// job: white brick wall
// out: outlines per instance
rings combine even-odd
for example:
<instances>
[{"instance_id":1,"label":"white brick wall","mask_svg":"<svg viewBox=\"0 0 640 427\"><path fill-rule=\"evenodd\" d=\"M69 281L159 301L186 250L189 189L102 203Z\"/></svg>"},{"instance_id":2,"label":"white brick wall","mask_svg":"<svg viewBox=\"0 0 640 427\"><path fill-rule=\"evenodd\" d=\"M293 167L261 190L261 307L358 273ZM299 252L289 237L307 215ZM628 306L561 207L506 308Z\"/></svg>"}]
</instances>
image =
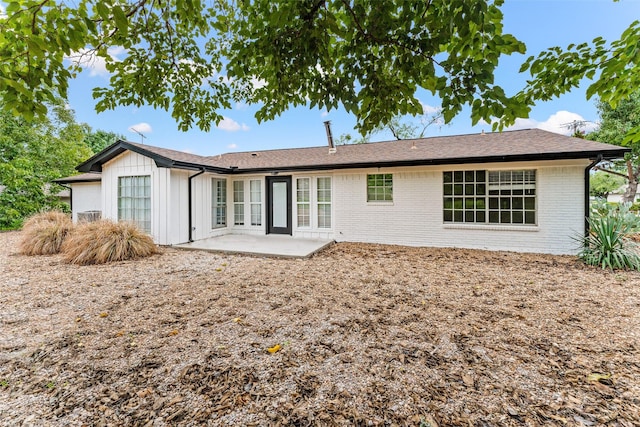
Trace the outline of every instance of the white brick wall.
<instances>
[{"instance_id":1,"label":"white brick wall","mask_svg":"<svg viewBox=\"0 0 640 427\"><path fill-rule=\"evenodd\" d=\"M573 237L583 232L584 220L584 169L589 162L583 161L560 161L553 162L469 165L458 167L393 168L362 171L350 171L334 175L336 224L335 239L341 241L384 243L416 246L455 247L563 254L576 253L577 245ZM442 171L446 170L507 169L535 168L537 172L537 226L452 225L443 223ZM366 203L366 173L393 173L393 203Z\"/></svg>"},{"instance_id":2,"label":"white brick wall","mask_svg":"<svg viewBox=\"0 0 640 427\"><path fill-rule=\"evenodd\" d=\"M575 253L578 247L574 237L584 232L584 169L590 163L586 160L504 163L433 167L380 168L328 172L320 174L292 174L294 184L292 189L293 203L294 237L319 238L334 238L338 241L381 243L415 246L453 247L565 254ZM537 226L501 226L466 224L443 224L442 172L446 170L474 170L527 169L536 168ZM186 194L189 174L156 167L152 160L134 153L126 153L104 165L102 180L102 197L103 217L117 219L117 176L150 174L152 178L152 233L156 242L163 244L182 243L188 236L187 198ZM313 180L319 176L332 176L332 229L296 228L295 178L300 176L309 177ZM233 226L211 230L211 174L204 174L193 179L194 240L230 233L264 233L264 211L266 207L263 187L263 226L251 229ZM366 177L367 173L393 173L393 203L366 203ZM233 222L231 177L227 176L228 221ZM263 176L250 177L264 180Z\"/></svg>"}]
</instances>

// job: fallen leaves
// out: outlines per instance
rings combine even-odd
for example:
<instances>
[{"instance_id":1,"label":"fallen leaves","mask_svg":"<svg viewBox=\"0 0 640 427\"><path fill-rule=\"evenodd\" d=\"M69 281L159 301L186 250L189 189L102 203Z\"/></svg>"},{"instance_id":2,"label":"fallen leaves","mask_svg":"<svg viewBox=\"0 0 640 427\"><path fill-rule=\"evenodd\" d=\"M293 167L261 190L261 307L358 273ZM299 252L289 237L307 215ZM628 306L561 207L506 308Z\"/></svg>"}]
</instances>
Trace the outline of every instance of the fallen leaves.
<instances>
[{"instance_id":1,"label":"fallen leaves","mask_svg":"<svg viewBox=\"0 0 640 427\"><path fill-rule=\"evenodd\" d=\"M271 347L267 348L267 351L272 354L273 354L281 350L282 348L283 347L279 344L277 344Z\"/></svg>"},{"instance_id":2,"label":"fallen leaves","mask_svg":"<svg viewBox=\"0 0 640 427\"><path fill-rule=\"evenodd\" d=\"M610 273L581 266L573 258L447 249L442 250L373 245L338 244L306 261L224 256L201 252L179 252L169 248L157 258L102 267L67 268L59 262L33 266L33 260L14 255L3 266L6 283L0 296L4 309L26 314L20 323L12 323L15 313L0 314L0 372L1 386L0 411L6 424L29 425L39 422L26 417L35 412L63 424L88 425L98 419L105 425L144 425L148 423L234 425L388 425L433 427L451 425L505 426L536 425L604 425L622 427L640 425L640 364L640 345L637 303L640 299L640 274L625 271L625 281ZM49 390L42 386L53 378L58 386ZM92 282L101 283L99 289L85 286Z\"/></svg>"}]
</instances>

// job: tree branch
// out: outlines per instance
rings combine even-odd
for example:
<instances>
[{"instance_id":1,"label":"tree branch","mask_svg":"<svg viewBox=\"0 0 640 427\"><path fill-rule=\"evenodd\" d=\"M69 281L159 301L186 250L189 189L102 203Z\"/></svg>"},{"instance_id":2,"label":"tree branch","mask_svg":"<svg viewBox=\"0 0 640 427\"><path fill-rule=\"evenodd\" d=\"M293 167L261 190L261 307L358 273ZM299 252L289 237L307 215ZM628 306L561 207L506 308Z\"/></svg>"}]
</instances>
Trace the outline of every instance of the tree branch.
<instances>
[{"instance_id":1,"label":"tree branch","mask_svg":"<svg viewBox=\"0 0 640 427\"><path fill-rule=\"evenodd\" d=\"M593 169L597 171L601 171L609 174L622 177L628 180L629 180L629 176L625 174L615 171L606 168L602 168L598 166L595 166Z\"/></svg>"}]
</instances>

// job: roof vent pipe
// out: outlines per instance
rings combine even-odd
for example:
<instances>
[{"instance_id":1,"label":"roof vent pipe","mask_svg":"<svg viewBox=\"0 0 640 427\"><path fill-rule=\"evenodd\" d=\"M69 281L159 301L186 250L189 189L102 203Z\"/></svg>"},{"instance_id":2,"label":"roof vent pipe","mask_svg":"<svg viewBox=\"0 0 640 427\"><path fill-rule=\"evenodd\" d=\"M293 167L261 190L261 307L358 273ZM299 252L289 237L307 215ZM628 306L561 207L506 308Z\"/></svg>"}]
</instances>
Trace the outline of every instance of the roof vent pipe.
<instances>
[{"instance_id":1,"label":"roof vent pipe","mask_svg":"<svg viewBox=\"0 0 640 427\"><path fill-rule=\"evenodd\" d=\"M335 150L335 147L332 136L330 124L332 122L328 121L325 121L324 123L327 135L328 144L330 151Z\"/></svg>"}]
</instances>

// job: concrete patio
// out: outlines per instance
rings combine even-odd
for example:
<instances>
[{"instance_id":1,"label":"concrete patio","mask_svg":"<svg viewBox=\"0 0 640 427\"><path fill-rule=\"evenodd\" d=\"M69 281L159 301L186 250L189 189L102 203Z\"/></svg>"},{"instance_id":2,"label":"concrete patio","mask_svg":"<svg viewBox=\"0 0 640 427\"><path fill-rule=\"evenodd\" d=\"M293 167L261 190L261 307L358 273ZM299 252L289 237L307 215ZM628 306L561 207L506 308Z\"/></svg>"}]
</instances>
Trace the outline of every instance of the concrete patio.
<instances>
[{"instance_id":1,"label":"concrete patio","mask_svg":"<svg viewBox=\"0 0 640 427\"><path fill-rule=\"evenodd\" d=\"M333 243L333 240L323 239L313 239L293 238L292 236L271 234L269 235L250 235L230 234L196 241L189 243L175 245L172 247L188 250L201 250L215 252L220 252L234 254L242 254L275 257L298 258L306 258L310 256Z\"/></svg>"}]
</instances>

